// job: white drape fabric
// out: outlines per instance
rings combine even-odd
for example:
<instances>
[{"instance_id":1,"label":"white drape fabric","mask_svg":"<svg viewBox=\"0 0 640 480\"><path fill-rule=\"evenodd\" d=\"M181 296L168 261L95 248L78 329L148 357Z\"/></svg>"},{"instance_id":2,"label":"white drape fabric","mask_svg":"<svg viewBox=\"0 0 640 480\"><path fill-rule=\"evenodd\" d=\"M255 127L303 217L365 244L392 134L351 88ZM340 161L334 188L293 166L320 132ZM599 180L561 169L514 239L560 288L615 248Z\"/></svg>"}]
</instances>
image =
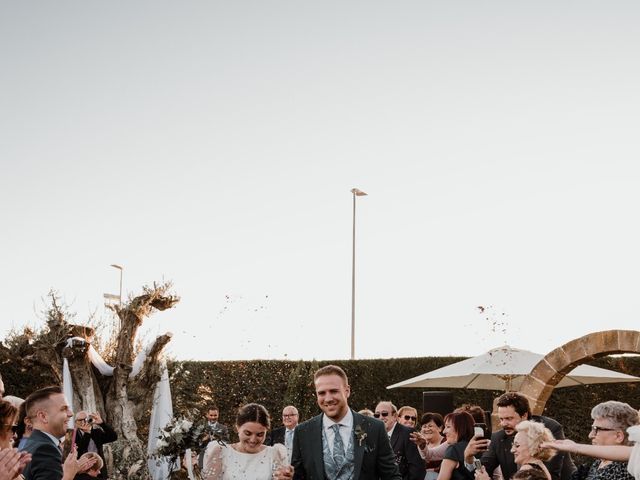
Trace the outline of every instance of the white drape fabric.
<instances>
[{"instance_id":1,"label":"white drape fabric","mask_svg":"<svg viewBox=\"0 0 640 480\"><path fill-rule=\"evenodd\" d=\"M93 365L102 375L107 376L113 376L114 368L107 364L91 344L88 350L88 356L90 360Z\"/></svg>"},{"instance_id":2,"label":"white drape fabric","mask_svg":"<svg viewBox=\"0 0 640 480\"><path fill-rule=\"evenodd\" d=\"M186 449L184 457L185 463L187 467L187 471L189 479L191 480L195 480L193 471L192 458L192 453L191 449Z\"/></svg>"},{"instance_id":3,"label":"white drape fabric","mask_svg":"<svg viewBox=\"0 0 640 480\"><path fill-rule=\"evenodd\" d=\"M163 360L161 366L162 373L160 381L156 385L154 393L152 410L149 429L148 448L148 453L151 454L155 451L160 431L169 423L173 416L173 411L168 372L166 366L166 360ZM148 466L152 480L164 480L168 478L170 466L166 458L159 461L154 459L148 460Z\"/></svg>"},{"instance_id":4,"label":"white drape fabric","mask_svg":"<svg viewBox=\"0 0 640 480\"><path fill-rule=\"evenodd\" d=\"M67 358L63 358L63 393L69 406L73 406L73 392L72 381L70 372L69 365ZM74 419L75 418L71 417L68 422L69 428L74 429Z\"/></svg>"},{"instance_id":5,"label":"white drape fabric","mask_svg":"<svg viewBox=\"0 0 640 480\"><path fill-rule=\"evenodd\" d=\"M114 371L114 367L108 365L92 345L89 345L88 354L89 359L94 367L104 376L112 376ZM132 378L136 376L141 370L148 355L149 350L152 348L152 343L139 352L134 361L129 377ZM86 343L85 339L81 337L70 337L66 343L67 347L71 347L74 342L79 343Z\"/></svg>"},{"instance_id":6,"label":"white drape fabric","mask_svg":"<svg viewBox=\"0 0 640 480\"><path fill-rule=\"evenodd\" d=\"M640 425L636 425L638 426L628 427L627 431L629 435L629 439L635 443L632 449L630 457L628 464L628 472L635 477L636 480L640 480Z\"/></svg>"},{"instance_id":7,"label":"white drape fabric","mask_svg":"<svg viewBox=\"0 0 640 480\"><path fill-rule=\"evenodd\" d=\"M162 372L160 381L156 385L154 393L152 412L150 422L148 446L148 454L154 453L160 430L173 418L173 411L168 373L165 360L163 359L160 367ZM93 346L89 345L88 356L92 364L103 376L113 376L114 368L106 363ZM165 458L159 461L149 459L148 466L153 480L165 480L169 474L169 465ZM65 357L63 363L63 392L69 405L73 406L73 386L68 361ZM152 344L141 350L135 358L129 378L135 377L141 370L152 346ZM66 345L70 348L74 343L87 343L83 337L73 337L68 339ZM74 428L73 418L69 420L70 428ZM191 469L188 476L193 480L193 473Z\"/></svg>"}]
</instances>

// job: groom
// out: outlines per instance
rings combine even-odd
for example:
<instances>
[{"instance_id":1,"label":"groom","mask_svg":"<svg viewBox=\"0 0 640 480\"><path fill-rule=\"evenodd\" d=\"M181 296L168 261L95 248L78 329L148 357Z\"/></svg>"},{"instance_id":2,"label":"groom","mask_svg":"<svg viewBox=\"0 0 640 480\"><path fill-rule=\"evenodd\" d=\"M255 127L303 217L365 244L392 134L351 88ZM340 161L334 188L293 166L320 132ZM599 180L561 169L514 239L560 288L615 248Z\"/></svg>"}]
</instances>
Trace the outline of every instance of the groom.
<instances>
[{"instance_id":1,"label":"groom","mask_svg":"<svg viewBox=\"0 0 640 480\"><path fill-rule=\"evenodd\" d=\"M339 366L329 365L316 370L314 380L317 402L323 413L299 425L295 431L291 464L294 466L294 480L401 480L402 478L395 463L395 458L383 423L373 418L360 415L349 408L347 400L350 395L350 387L345 373Z\"/></svg>"}]
</instances>

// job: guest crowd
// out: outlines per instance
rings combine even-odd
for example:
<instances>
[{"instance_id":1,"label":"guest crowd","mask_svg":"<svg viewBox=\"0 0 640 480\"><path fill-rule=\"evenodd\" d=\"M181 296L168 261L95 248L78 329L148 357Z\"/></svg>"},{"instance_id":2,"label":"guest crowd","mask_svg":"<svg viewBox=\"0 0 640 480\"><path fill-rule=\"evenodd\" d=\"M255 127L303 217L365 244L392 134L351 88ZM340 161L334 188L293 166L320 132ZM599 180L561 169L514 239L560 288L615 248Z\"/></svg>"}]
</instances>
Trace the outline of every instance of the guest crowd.
<instances>
[{"instance_id":1,"label":"guest crowd","mask_svg":"<svg viewBox=\"0 0 640 480\"><path fill-rule=\"evenodd\" d=\"M319 369L314 376L315 395L321 414L302 422L296 405L283 406L281 427L272 428L270 413L261 404L249 403L240 408L233 422L238 442L229 442L229 428L220 422L218 407L212 406L204 413L207 422L208 440L193 459L185 459L190 476L211 480L507 480L640 480L640 421L638 412L628 404L612 400L595 405L591 410L592 424L588 445L565 439L562 426L552 418L532 415L527 398L515 392L504 393L496 400L499 429L491 433L490 416L480 406L464 405L451 412L427 412L419 416L417 409L409 405L399 408L390 401L381 401L371 409L353 410L349 405L351 390L347 375L340 367L329 365ZM108 478L102 446L118 439L116 432L97 412L80 411L75 414L74 429L67 431L73 414L60 387L49 387L34 392L23 401L15 397L6 397L0 401L0 480L83 480ZM594 457L595 462L575 468L572 454ZM0 379L0 398L5 390Z\"/></svg>"}]
</instances>

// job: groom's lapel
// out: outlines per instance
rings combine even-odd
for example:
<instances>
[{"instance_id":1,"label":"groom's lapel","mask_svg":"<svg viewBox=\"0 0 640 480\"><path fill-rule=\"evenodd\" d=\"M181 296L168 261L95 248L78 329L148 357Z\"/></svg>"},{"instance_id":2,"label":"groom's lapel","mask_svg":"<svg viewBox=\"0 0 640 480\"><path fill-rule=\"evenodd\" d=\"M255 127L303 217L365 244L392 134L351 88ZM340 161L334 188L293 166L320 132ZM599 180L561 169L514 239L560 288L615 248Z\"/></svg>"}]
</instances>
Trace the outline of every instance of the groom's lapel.
<instances>
[{"instance_id":1,"label":"groom's lapel","mask_svg":"<svg viewBox=\"0 0 640 480\"><path fill-rule=\"evenodd\" d=\"M316 478L320 479L324 478L324 464L323 451L322 434L323 436L322 427L322 423L323 413L314 418L310 427L310 442L309 447L313 455Z\"/></svg>"},{"instance_id":2,"label":"groom's lapel","mask_svg":"<svg viewBox=\"0 0 640 480\"><path fill-rule=\"evenodd\" d=\"M355 432L358 431L366 432L368 434L370 433L368 427L366 417L354 411L353 412L353 418L354 422L353 424L354 430L353 428L354 462L354 479L359 479L365 450L367 444L367 440L363 438L361 442L357 437Z\"/></svg>"}]
</instances>

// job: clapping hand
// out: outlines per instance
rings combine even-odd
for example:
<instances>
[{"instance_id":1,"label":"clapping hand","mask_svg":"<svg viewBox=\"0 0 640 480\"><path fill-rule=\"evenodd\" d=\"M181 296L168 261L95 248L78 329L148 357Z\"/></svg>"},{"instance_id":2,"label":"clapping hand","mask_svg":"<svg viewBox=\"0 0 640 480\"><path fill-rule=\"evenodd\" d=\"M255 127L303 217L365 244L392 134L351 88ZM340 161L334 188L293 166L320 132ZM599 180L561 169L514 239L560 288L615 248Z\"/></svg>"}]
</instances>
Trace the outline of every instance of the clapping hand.
<instances>
[{"instance_id":1,"label":"clapping hand","mask_svg":"<svg viewBox=\"0 0 640 480\"><path fill-rule=\"evenodd\" d=\"M77 456L77 446L74 445L71 451L65 460L63 467L63 480L70 480L74 478L76 474L84 472L90 469L95 464L96 460L92 455L85 454L78 459Z\"/></svg>"},{"instance_id":2,"label":"clapping hand","mask_svg":"<svg viewBox=\"0 0 640 480\"><path fill-rule=\"evenodd\" d=\"M31 459L31 454L24 452L20 452L16 449L4 449L0 451L0 480L11 480L19 476L25 466Z\"/></svg>"},{"instance_id":3,"label":"clapping hand","mask_svg":"<svg viewBox=\"0 0 640 480\"><path fill-rule=\"evenodd\" d=\"M82 455L78 460L78 472L81 473L88 471L97 461L96 454L92 454L88 452Z\"/></svg>"}]
</instances>

